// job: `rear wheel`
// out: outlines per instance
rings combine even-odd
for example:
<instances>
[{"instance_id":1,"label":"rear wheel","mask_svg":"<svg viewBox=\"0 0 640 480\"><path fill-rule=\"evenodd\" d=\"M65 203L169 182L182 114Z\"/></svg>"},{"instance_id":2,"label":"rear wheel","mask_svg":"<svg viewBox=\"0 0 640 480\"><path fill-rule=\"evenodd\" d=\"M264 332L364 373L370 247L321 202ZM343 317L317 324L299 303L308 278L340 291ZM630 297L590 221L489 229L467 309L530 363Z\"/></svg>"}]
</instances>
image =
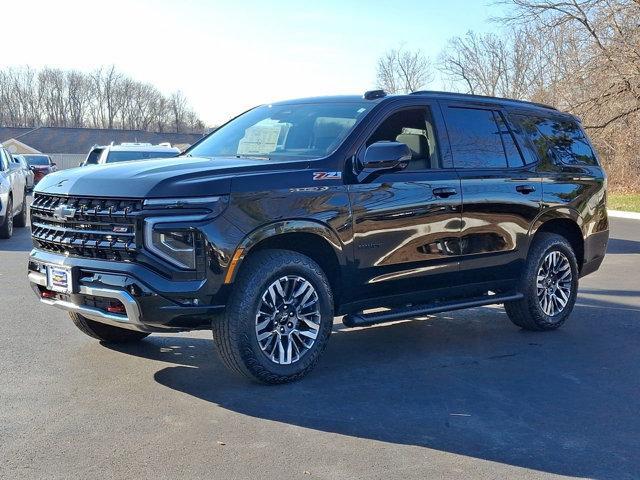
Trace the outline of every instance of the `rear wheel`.
<instances>
[{"instance_id":1,"label":"rear wheel","mask_svg":"<svg viewBox=\"0 0 640 480\"><path fill-rule=\"evenodd\" d=\"M22 207L18 215L15 216L14 221L14 226L19 228L26 227L27 223L27 191L25 188L23 199Z\"/></svg>"},{"instance_id":2,"label":"rear wheel","mask_svg":"<svg viewBox=\"0 0 640 480\"><path fill-rule=\"evenodd\" d=\"M293 251L277 250L265 250L248 257L239 274L224 314L214 319L212 327L216 348L224 363L232 370L260 382L273 384L294 381L304 376L314 367L325 348L333 326L333 299L328 279L318 264L309 258Z\"/></svg>"},{"instance_id":3,"label":"rear wheel","mask_svg":"<svg viewBox=\"0 0 640 480\"><path fill-rule=\"evenodd\" d=\"M2 224L0 224L0 238L7 239L11 237L13 233L13 217L12 213L13 209L13 200L11 196L9 196L6 208L5 218Z\"/></svg>"},{"instance_id":4,"label":"rear wheel","mask_svg":"<svg viewBox=\"0 0 640 480\"><path fill-rule=\"evenodd\" d=\"M96 322L76 313L70 312L69 315L73 322L80 331L91 337L107 343L120 343L135 342L141 340L149 335L149 333L135 331L116 327Z\"/></svg>"},{"instance_id":5,"label":"rear wheel","mask_svg":"<svg viewBox=\"0 0 640 480\"><path fill-rule=\"evenodd\" d=\"M579 272L575 254L569 242L563 237L556 234L543 232L536 237L530 250L525 269L520 286L520 291L524 294L524 298L517 301L505 303L505 309L512 322L522 328L529 330L552 330L558 328L567 320L573 309L577 296Z\"/></svg>"}]
</instances>

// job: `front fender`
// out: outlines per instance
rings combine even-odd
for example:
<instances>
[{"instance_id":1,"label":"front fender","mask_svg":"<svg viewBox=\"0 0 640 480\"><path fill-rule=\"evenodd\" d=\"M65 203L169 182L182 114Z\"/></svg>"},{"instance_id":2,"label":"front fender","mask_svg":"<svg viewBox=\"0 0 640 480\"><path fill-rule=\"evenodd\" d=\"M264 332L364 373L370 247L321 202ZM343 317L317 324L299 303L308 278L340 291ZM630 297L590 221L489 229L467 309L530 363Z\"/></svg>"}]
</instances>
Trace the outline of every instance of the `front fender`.
<instances>
[{"instance_id":1,"label":"front fender","mask_svg":"<svg viewBox=\"0 0 640 480\"><path fill-rule=\"evenodd\" d=\"M315 235L321 238L329 244L336 256L338 262L340 266L345 266L348 260L345 246L341 241L338 235L330 226L319 221L304 219L288 219L274 222L269 224L263 225L247 234L237 247L233 257L233 268L225 279L225 283L232 283L238 270L242 262L255 246L264 240L291 233L306 233Z\"/></svg>"}]
</instances>

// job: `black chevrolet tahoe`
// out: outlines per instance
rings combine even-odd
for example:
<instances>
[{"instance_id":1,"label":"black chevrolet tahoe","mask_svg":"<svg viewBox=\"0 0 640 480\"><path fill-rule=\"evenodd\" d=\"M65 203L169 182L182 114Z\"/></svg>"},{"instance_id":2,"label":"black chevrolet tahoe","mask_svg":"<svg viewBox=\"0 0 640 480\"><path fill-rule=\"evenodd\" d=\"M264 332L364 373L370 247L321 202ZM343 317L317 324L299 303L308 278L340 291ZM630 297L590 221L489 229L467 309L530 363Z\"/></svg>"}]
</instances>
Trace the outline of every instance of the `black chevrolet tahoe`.
<instances>
[{"instance_id":1,"label":"black chevrolet tahoe","mask_svg":"<svg viewBox=\"0 0 640 480\"><path fill-rule=\"evenodd\" d=\"M33 244L28 266L28 279L41 302L67 310L80 331L104 342L138 341L151 333L212 329L215 347L224 363L234 371L267 384L298 380L313 368L326 346L336 315L350 328L432 313L502 303L515 326L530 330L553 330L565 323L575 304L579 278L600 268L607 244L606 176L578 119L548 106L505 99L436 92L391 96L377 90L360 96L311 98L261 105L233 119L176 157L65 170L47 176L37 185L31 210Z\"/></svg>"}]
</instances>

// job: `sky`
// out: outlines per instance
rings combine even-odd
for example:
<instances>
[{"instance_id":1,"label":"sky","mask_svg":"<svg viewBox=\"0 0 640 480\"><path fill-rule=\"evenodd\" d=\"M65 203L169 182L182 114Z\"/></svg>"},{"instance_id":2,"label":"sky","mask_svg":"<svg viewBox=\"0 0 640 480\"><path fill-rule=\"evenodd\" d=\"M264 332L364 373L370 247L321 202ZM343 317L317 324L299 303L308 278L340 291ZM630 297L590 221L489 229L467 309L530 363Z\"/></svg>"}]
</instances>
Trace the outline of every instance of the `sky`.
<instances>
[{"instance_id":1,"label":"sky","mask_svg":"<svg viewBox=\"0 0 640 480\"><path fill-rule=\"evenodd\" d=\"M181 90L197 114L210 126L217 125L255 105L284 99L331 94L360 94L375 87L376 60L388 49L400 46L421 50L434 60L450 38L470 30L486 31L498 28L488 20L500 11L487 0L320 1L188 0L176 1L154 0L111 0L107 2L64 0L7 0L3 6L3 44L0 67L27 65L38 67L46 66L87 71L112 64L134 79L151 83L165 93ZM443 83L437 79L430 87L440 89Z\"/></svg>"}]
</instances>

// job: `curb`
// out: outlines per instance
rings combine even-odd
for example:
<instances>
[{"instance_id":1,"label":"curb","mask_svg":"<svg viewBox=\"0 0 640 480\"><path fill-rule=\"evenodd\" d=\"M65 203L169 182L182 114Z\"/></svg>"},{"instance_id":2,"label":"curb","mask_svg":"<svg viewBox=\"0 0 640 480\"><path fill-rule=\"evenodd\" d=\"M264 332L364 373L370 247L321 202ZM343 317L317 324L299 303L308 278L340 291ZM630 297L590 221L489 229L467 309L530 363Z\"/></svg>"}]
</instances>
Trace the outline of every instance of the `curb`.
<instances>
[{"instance_id":1,"label":"curb","mask_svg":"<svg viewBox=\"0 0 640 480\"><path fill-rule=\"evenodd\" d=\"M608 215L609 217L620 218L631 219L640 220L640 213L638 212L619 211L615 210L608 210Z\"/></svg>"}]
</instances>

